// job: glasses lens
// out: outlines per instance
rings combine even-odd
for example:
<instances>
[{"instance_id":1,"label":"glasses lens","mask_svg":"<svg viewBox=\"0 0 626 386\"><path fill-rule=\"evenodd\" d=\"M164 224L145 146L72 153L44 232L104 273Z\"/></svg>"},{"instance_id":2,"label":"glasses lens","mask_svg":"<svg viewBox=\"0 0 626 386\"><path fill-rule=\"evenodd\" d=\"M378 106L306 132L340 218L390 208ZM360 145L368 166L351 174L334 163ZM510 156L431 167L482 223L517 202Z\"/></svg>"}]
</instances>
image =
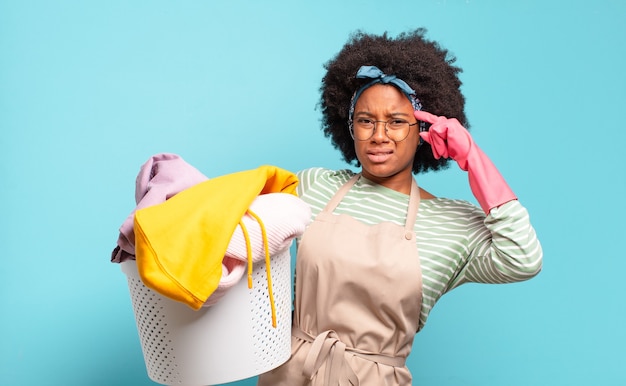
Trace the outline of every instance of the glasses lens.
<instances>
[{"instance_id":1,"label":"glasses lens","mask_svg":"<svg viewBox=\"0 0 626 386\"><path fill-rule=\"evenodd\" d=\"M352 129L353 137L358 140L364 141L373 137L376 131L376 122L384 123L384 130L388 138L394 141L402 141L407 137L410 129L410 124L406 121L399 119L391 119L388 121L377 121L365 118L359 118L353 122Z\"/></svg>"},{"instance_id":2,"label":"glasses lens","mask_svg":"<svg viewBox=\"0 0 626 386\"><path fill-rule=\"evenodd\" d=\"M353 132L355 138L362 141L367 140L373 136L375 128L375 124L373 120L361 118L358 119L353 122Z\"/></svg>"},{"instance_id":3,"label":"glasses lens","mask_svg":"<svg viewBox=\"0 0 626 386\"><path fill-rule=\"evenodd\" d=\"M408 135L410 126L408 122L403 120L397 119L392 119L386 122L386 131L387 135L391 140L396 141L401 141L405 139Z\"/></svg>"}]
</instances>

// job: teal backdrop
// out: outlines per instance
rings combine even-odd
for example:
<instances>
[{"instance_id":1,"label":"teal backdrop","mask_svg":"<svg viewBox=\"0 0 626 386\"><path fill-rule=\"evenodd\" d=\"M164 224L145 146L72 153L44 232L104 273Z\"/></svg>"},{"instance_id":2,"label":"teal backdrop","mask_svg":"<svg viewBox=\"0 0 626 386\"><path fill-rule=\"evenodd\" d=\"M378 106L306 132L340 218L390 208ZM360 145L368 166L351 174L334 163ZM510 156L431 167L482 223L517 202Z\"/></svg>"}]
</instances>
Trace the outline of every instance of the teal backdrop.
<instances>
[{"instance_id":1,"label":"teal backdrop","mask_svg":"<svg viewBox=\"0 0 626 386\"><path fill-rule=\"evenodd\" d=\"M175 152L210 177L271 163L293 171L312 166L347 167L320 131L320 111L316 108L324 63L336 54L353 30L396 34L420 26L458 57L473 136L497 165L528 210L544 247L544 271L532 281L510 285L466 285L445 296L433 311L425 329L417 336L409 362L415 385L463 386L594 385L626 385L626 284L626 254L620 243L626 239L626 191L624 114L626 103L626 2L619 0L556 0L266 1L14 1L0 0L0 183L2 264L0 270L0 385L154 385L147 377L126 282L119 266L109 262L121 223L134 207L134 181L139 168L152 153ZM449 170L417 177L419 183L437 195L473 200L464 174L454 164ZM254 378L233 384L255 385Z\"/></svg>"}]
</instances>

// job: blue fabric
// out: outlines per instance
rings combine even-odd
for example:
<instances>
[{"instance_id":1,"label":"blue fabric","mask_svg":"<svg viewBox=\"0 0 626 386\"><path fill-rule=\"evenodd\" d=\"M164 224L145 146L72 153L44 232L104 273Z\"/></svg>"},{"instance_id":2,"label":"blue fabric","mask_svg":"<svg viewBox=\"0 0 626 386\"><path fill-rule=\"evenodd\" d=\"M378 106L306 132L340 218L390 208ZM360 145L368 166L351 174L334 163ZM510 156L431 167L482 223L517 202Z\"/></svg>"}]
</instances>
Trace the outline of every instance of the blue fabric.
<instances>
[{"instance_id":1,"label":"blue fabric","mask_svg":"<svg viewBox=\"0 0 626 386\"><path fill-rule=\"evenodd\" d=\"M355 102L363 91L368 88L377 83L388 84L392 84L398 88L408 97L411 95L415 96L415 92L407 83L393 75L388 75L384 73L378 68L375 66L361 66L356 75L356 78L361 79L370 78L368 79L374 79L360 88L355 94L353 99Z\"/></svg>"}]
</instances>

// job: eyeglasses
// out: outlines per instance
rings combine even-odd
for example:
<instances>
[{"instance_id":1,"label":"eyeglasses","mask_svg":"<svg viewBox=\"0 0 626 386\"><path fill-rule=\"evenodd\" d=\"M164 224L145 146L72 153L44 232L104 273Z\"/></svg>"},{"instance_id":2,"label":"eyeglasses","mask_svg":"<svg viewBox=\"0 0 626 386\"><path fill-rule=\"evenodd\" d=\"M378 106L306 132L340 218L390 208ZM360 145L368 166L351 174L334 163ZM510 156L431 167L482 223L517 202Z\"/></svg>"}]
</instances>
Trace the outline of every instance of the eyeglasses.
<instances>
[{"instance_id":1,"label":"eyeglasses","mask_svg":"<svg viewBox=\"0 0 626 386\"><path fill-rule=\"evenodd\" d=\"M358 118L350 124L350 130L351 136L355 139L362 141L368 140L373 137L376 131L376 123L380 122L384 123L385 133L389 139L395 142L400 142L407 138L410 131L410 127L418 124L418 122L410 123L404 119L392 118L386 121L382 121L365 118Z\"/></svg>"}]
</instances>

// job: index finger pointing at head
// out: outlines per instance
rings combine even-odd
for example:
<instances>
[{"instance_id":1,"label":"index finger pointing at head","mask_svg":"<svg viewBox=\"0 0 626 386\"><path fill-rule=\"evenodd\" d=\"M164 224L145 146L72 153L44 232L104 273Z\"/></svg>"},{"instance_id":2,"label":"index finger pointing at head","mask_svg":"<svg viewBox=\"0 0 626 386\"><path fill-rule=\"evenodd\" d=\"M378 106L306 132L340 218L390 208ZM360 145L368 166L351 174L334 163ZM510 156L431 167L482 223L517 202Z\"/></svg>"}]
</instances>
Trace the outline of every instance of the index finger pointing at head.
<instances>
[{"instance_id":1,"label":"index finger pointing at head","mask_svg":"<svg viewBox=\"0 0 626 386\"><path fill-rule=\"evenodd\" d=\"M414 111L414 115L417 120L424 121L430 123L434 123L438 118L438 116L429 113L425 111L421 111L418 110Z\"/></svg>"}]
</instances>

